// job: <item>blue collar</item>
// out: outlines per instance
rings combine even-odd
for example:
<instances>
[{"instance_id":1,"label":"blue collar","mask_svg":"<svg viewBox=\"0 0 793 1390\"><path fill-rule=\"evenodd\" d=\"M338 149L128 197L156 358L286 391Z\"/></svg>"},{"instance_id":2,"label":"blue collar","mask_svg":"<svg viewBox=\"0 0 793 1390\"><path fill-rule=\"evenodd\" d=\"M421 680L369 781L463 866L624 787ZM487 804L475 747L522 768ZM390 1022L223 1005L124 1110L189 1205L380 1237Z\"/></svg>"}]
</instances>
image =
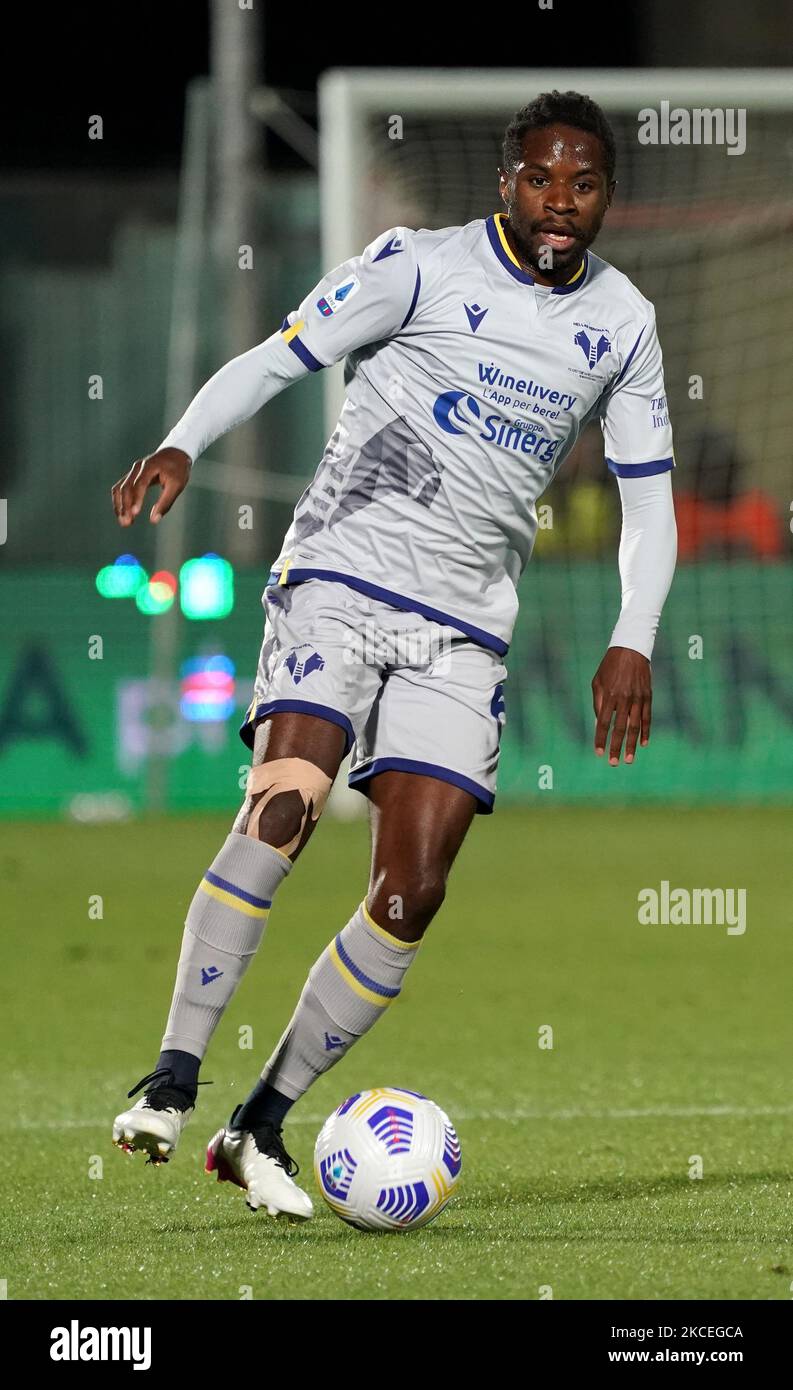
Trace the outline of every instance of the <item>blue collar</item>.
<instances>
[{"instance_id":1,"label":"blue collar","mask_svg":"<svg viewBox=\"0 0 793 1390\"><path fill-rule=\"evenodd\" d=\"M535 280L518 262L507 241L503 227L503 221L506 217L506 213L495 213L486 218L486 231L491 246L497 258L515 279L526 285L535 285ZM587 279L589 264L588 252L586 250L581 264L572 280L566 284L550 288L552 294L569 294L579 289Z\"/></svg>"}]
</instances>

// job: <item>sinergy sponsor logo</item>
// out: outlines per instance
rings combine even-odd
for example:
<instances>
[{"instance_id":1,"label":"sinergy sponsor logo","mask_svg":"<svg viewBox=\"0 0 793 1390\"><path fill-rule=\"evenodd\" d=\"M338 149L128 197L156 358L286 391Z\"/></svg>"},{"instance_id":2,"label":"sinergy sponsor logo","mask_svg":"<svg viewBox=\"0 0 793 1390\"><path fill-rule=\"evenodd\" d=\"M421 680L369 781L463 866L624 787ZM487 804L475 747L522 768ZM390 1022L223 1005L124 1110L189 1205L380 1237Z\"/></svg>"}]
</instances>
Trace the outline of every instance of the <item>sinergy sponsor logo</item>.
<instances>
[{"instance_id":1,"label":"sinergy sponsor logo","mask_svg":"<svg viewBox=\"0 0 793 1390\"><path fill-rule=\"evenodd\" d=\"M534 455L540 462L550 463L559 446L560 440L551 440L539 431L539 427L533 429L528 421L516 421L493 413L482 418L479 405L474 397L461 390L450 390L439 396L433 405L433 415L436 425L447 434L458 435L474 432L482 439L506 450Z\"/></svg>"},{"instance_id":2,"label":"sinergy sponsor logo","mask_svg":"<svg viewBox=\"0 0 793 1390\"><path fill-rule=\"evenodd\" d=\"M52 1329L50 1355L52 1361L119 1361L132 1362L134 1371L147 1370L151 1367L151 1327L100 1327L88 1326L80 1327L78 1319L71 1319L69 1326L57 1326Z\"/></svg>"}]
</instances>

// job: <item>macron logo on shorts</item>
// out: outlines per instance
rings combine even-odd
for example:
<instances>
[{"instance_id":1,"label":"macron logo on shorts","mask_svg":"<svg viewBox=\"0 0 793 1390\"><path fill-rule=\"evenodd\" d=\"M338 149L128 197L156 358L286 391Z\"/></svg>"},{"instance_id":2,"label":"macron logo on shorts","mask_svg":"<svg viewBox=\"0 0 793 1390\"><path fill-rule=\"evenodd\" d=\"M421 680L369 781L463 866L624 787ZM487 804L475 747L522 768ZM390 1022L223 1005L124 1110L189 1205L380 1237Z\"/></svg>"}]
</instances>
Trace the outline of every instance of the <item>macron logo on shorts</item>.
<instances>
[{"instance_id":1,"label":"macron logo on shorts","mask_svg":"<svg viewBox=\"0 0 793 1390\"><path fill-rule=\"evenodd\" d=\"M316 670L323 670L326 660L317 652L304 644L293 649L284 660L283 664L289 671L296 686ZM305 655L299 654L306 651Z\"/></svg>"}]
</instances>

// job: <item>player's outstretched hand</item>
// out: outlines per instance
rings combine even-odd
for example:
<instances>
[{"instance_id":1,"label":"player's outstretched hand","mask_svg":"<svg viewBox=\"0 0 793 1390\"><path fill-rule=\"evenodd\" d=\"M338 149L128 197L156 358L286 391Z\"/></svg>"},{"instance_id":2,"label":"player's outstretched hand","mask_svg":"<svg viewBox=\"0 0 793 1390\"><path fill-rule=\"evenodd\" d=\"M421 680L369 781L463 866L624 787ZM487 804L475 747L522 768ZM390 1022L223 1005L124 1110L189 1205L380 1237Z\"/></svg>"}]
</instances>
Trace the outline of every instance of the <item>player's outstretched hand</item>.
<instances>
[{"instance_id":1,"label":"player's outstretched hand","mask_svg":"<svg viewBox=\"0 0 793 1390\"><path fill-rule=\"evenodd\" d=\"M188 482L192 461L184 451L174 448L165 448L149 456L136 460L127 474L112 487L112 497L115 514L120 525L126 527L132 524L142 508L146 491L152 485L159 484L162 490L150 513L150 521L155 524L167 513Z\"/></svg>"},{"instance_id":2,"label":"player's outstretched hand","mask_svg":"<svg viewBox=\"0 0 793 1390\"><path fill-rule=\"evenodd\" d=\"M604 754L612 718L614 722L609 751L609 765L618 765L622 746L625 739L625 763L633 763L639 734L642 747L647 745L650 735L652 695L651 666L647 658L635 650L619 647L608 648L592 682L593 703L596 720L595 750L598 757Z\"/></svg>"}]
</instances>

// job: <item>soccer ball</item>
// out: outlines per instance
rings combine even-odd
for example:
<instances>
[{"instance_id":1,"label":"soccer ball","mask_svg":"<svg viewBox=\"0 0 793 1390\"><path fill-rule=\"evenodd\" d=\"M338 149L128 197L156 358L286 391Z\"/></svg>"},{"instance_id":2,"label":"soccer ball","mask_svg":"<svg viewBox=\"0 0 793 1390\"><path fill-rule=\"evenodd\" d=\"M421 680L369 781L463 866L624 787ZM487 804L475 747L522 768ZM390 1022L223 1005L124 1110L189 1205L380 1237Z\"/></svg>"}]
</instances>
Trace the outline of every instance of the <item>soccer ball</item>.
<instances>
[{"instance_id":1,"label":"soccer ball","mask_svg":"<svg viewBox=\"0 0 793 1390\"><path fill-rule=\"evenodd\" d=\"M399 1230L419 1228L434 1219L448 1203L456 1187L461 1169L461 1150L458 1137L447 1115L433 1102L417 1092L391 1087L362 1091L347 1098L327 1119L316 1141L314 1159L315 1177L326 1203L344 1221L363 1230Z\"/></svg>"}]
</instances>

